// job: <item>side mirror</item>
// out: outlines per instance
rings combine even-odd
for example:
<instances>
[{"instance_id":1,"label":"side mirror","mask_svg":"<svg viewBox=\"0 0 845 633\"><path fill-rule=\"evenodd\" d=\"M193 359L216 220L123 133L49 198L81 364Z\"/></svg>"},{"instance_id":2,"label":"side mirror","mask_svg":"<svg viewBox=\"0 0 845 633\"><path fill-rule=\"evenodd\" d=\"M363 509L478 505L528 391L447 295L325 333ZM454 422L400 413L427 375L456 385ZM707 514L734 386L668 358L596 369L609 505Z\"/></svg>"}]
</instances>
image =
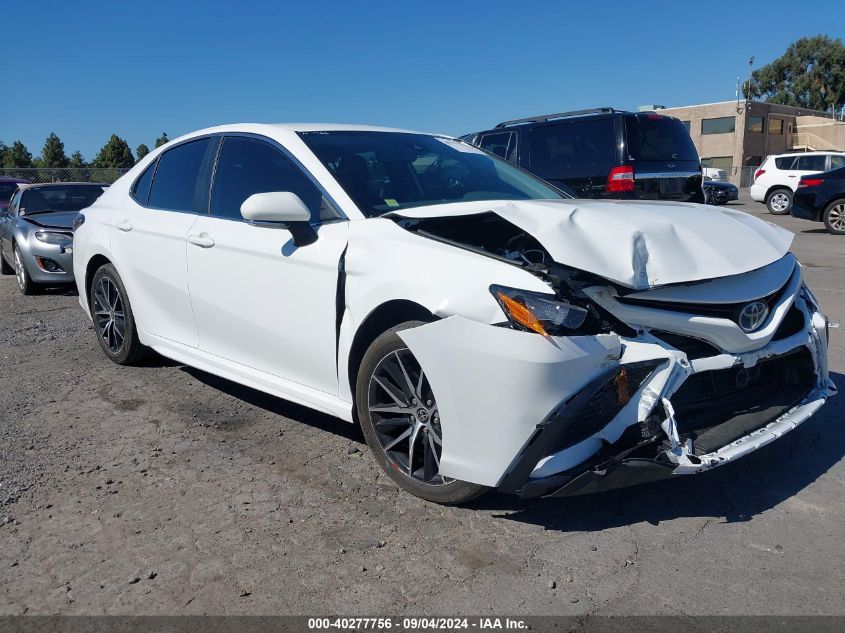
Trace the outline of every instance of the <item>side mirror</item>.
<instances>
[{"instance_id":1,"label":"side mirror","mask_svg":"<svg viewBox=\"0 0 845 633\"><path fill-rule=\"evenodd\" d=\"M311 216L311 212L299 197L291 192L265 192L251 195L242 203L240 211L243 218L254 224L262 226L273 226L290 230L295 245L299 247L315 242L318 236L309 223Z\"/></svg>"}]
</instances>

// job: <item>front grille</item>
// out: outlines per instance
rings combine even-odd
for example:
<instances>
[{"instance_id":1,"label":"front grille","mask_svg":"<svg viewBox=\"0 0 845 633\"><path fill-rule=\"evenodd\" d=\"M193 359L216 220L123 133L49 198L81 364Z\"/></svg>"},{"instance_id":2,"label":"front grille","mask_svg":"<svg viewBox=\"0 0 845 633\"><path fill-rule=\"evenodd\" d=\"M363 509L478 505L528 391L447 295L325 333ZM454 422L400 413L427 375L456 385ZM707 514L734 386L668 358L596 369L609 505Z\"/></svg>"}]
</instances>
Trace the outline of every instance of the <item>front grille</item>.
<instances>
[{"instance_id":1,"label":"front grille","mask_svg":"<svg viewBox=\"0 0 845 633\"><path fill-rule=\"evenodd\" d=\"M720 350L713 345L704 341L695 338L658 330L652 330L651 333L655 336L676 349L685 353L690 360L705 358L721 354Z\"/></svg>"},{"instance_id":2,"label":"front grille","mask_svg":"<svg viewBox=\"0 0 845 633\"><path fill-rule=\"evenodd\" d=\"M719 448L767 424L798 403L813 386L815 379L814 364L809 350L803 348L784 355L760 361L753 368L733 367L729 369L696 373L689 377L671 398L679 433L684 439L692 438L697 453L705 453Z\"/></svg>"},{"instance_id":3,"label":"front grille","mask_svg":"<svg viewBox=\"0 0 845 633\"><path fill-rule=\"evenodd\" d=\"M657 301L626 296L616 298L621 303L643 307L679 312L708 317L726 319L737 323L740 311L749 302L715 304ZM779 297L782 290L779 290L760 299L771 309Z\"/></svg>"}]
</instances>

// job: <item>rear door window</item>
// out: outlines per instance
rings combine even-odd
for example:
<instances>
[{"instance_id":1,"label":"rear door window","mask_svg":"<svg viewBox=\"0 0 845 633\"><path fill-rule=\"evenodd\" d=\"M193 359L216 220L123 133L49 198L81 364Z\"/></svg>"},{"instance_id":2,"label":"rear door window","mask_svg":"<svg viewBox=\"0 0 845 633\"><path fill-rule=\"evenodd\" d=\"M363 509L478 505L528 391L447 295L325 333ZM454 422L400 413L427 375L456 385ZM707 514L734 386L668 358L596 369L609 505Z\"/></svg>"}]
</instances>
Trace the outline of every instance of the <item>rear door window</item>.
<instances>
[{"instance_id":1,"label":"rear door window","mask_svg":"<svg viewBox=\"0 0 845 633\"><path fill-rule=\"evenodd\" d=\"M209 137L176 146L161 155L150 192L148 205L158 209L188 212L193 211L194 194L207 149L211 141Z\"/></svg>"},{"instance_id":2,"label":"rear door window","mask_svg":"<svg viewBox=\"0 0 845 633\"><path fill-rule=\"evenodd\" d=\"M625 122L629 156L633 159L645 161L693 161L698 162L699 158L688 131L681 122L674 118L651 114L626 117Z\"/></svg>"},{"instance_id":3,"label":"rear door window","mask_svg":"<svg viewBox=\"0 0 845 633\"><path fill-rule=\"evenodd\" d=\"M559 168L568 168L593 165L605 167L616 163L616 144L614 138L613 119L607 118L596 120L587 120L538 126L530 130L529 138L530 165L537 171L548 174L553 173Z\"/></svg>"}]
</instances>

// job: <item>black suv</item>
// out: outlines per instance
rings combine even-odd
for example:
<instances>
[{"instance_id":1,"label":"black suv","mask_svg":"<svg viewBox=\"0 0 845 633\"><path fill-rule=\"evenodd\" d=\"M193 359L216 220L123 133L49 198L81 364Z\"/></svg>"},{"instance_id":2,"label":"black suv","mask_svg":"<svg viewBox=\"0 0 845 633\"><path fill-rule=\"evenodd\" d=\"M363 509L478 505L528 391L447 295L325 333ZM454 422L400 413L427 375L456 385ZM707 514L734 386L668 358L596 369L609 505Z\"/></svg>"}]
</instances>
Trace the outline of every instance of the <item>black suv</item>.
<instances>
[{"instance_id":1,"label":"black suv","mask_svg":"<svg viewBox=\"0 0 845 633\"><path fill-rule=\"evenodd\" d=\"M605 108L538 116L503 122L493 129L463 136L464 140L514 163L551 183L573 191L577 197L598 198L659 199L696 202L704 202L700 160L687 130L678 119L653 113L634 113Z\"/></svg>"}]
</instances>

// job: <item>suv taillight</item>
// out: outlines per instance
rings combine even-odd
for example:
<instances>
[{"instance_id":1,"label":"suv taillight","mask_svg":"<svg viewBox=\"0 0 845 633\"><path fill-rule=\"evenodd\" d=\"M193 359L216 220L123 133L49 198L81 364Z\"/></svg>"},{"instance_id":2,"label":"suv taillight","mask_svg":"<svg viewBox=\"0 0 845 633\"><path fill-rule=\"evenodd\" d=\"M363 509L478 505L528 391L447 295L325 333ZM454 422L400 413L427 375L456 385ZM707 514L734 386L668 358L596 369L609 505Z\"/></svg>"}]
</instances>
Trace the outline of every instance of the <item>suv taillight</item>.
<instances>
[{"instance_id":1,"label":"suv taillight","mask_svg":"<svg viewBox=\"0 0 845 633\"><path fill-rule=\"evenodd\" d=\"M755 180L760 176L765 173L765 170L761 168L762 169L759 169L755 172L754 177Z\"/></svg>"},{"instance_id":2,"label":"suv taillight","mask_svg":"<svg viewBox=\"0 0 845 633\"><path fill-rule=\"evenodd\" d=\"M812 187L820 185L823 183L823 179L817 178L802 178L798 184L798 188L808 187Z\"/></svg>"},{"instance_id":3,"label":"suv taillight","mask_svg":"<svg viewBox=\"0 0 845 633\"><path fill-rule=\"evenodd\" d=\"M612 168L608 176L606 190L609 193L627 192L634 191L634 171L632 166L617 166Z\"/></svg>"}]
</instances>

